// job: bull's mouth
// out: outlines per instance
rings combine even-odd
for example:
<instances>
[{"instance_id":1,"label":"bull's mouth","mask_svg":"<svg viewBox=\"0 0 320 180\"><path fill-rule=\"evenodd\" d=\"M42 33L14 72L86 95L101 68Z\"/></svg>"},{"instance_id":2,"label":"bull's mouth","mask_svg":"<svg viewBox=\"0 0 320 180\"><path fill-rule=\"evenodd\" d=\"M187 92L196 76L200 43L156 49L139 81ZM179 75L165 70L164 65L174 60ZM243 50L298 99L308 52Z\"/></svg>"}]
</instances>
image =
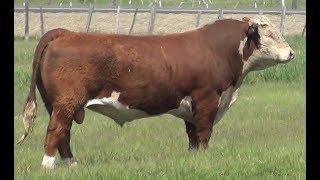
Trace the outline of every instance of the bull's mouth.
<instances>
[{"instance_id":1,"label":"bull's mouth","mask_svg":"<svg viewBox=\"0 0 320 180\"><path fill-rule=\"evenodd\" d=\"M294 59L287 59L285 60L279 60L278 63L283 64L285 64L291 61L292 60Z\"/></svg>"},{"instance_id":2,"label":"bull's mouth","mask_svg":"<svg viewBox=\"0 0 320 180\"><path fill-rule=\"evenodd\" d=\"M295 58L293 57L289 57L286 59L279 59L278 58L277 63L284 64L289 62L293 60Z\"/></svg>"}]
</instances>

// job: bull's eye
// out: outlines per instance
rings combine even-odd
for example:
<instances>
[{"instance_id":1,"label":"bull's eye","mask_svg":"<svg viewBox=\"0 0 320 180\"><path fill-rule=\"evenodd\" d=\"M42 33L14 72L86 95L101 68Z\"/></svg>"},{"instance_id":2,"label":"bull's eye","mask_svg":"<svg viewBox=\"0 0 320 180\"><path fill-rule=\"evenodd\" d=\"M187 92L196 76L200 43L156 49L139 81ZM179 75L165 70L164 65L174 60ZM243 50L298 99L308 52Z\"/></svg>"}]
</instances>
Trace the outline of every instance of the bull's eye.
<instances>
[{"instance_id":1,"label":"bull's eye","mask_svg":"<svg viewBox=\"0 0 320 180\"><path fill-rule=\"evenodd\" d=\"M267 36L268 37L274 39L276 39L275 35L270 31L268 31Z\"/></svg>"}]
</instances>

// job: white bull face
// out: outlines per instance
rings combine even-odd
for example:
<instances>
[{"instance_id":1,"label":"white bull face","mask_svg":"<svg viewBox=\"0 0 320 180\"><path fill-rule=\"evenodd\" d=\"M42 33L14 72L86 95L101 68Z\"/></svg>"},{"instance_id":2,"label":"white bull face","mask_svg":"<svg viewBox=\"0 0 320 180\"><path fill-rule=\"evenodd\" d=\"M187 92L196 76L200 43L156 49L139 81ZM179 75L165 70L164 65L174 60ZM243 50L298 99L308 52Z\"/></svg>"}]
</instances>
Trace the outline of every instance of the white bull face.
<instances>
[{"instance_id":1,"label":"white bull face","mask_svg":"<svg viewBox=\"0 0 320 180\"><path fill-rule=\"evenodd\" d=\"M254 51L252 55L249 59L251 65L253 70L260 70L281 63L286 63L290 61L294 58L294 52L287 42L285 40L278 29L271 24L267 17L263 16L256 19L249 19L249 26L255 26L258 34L260 35L259 41L259 45Z\"/></svg>"}]
</instances>

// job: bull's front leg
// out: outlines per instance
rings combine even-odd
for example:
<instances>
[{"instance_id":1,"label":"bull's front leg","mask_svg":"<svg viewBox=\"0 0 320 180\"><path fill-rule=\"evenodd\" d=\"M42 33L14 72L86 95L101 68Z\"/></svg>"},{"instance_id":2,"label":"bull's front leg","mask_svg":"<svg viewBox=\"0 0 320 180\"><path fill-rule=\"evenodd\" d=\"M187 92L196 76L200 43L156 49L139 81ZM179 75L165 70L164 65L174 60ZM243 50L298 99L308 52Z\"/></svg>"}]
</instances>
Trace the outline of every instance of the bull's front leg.
<instances>
[{"instance_id":1,"label":"bull's front leg","mask_svg":"<svg viewBox=\"0 0 320 180\"><path fill-rule=\"evenodd\" d=\"M193 150L197 150L198 148L198 140L197 131L195 125L190 122L186 121L185 122L186 128L186 132L188 136L189 140L189 146L188 150L190 151Z\"/></svg>"},{"instance_id":2,"label":"bull's front leg","mask_svg":"<svg viewBox=\"0 0 320 180\"><path fill-rule=\"evenodd\" d=\"M218 109L219 101L220 97L217 92L208 90L197 92L196 92L193 97L194 101L194 124L196 128L196 133L198 138L199 148L204 150L208 148L208 143L210 139L212 133L213 123Z\"/></svg>"}]
</instances>

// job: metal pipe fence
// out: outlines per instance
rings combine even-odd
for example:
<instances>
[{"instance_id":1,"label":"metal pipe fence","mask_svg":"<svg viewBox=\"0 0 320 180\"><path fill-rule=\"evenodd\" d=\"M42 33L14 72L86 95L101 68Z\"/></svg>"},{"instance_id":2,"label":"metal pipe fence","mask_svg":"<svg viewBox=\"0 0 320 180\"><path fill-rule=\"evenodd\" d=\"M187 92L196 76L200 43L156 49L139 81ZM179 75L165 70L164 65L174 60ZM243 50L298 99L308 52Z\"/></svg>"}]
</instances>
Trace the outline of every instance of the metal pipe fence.
<instances>
[{"instance_id":1,"label":"metal pipe fence","mask_svg":"<svg viewBox=\"0 0 320 180\"><path fill-rule=\"evenodd\" d=\"M43 17L43 13L80 13L88 13L87 23L85 28L86 32L89 32L91 19L93 12L108 13L116 13L117 19L116 26L116 31L118 34L119 18L120 13L135 13L135 15L138 13L150 13L150 20L148 29L148 33L152 34L154 27L156 14L180 14L184 13L191 14L197 14L195 26L198 28L201 14L214 14L218 15L218 19L222 19L224 14L259 14L280 15L281 19L279 27L282 34L285 28L285 19L286 15L291 15L295 14L302 15L306 15L306 11L286 10L284 4L281 9L277 10L256 9L252 10L246 10L224 9L195 9L161 8L156 6L155 4L149 8L140 8L140 9L128 7L121 7L119 6L115 8L99 8L91 6L87 7L88 8L78 7L30 7L28 2L24 7L15 7L13 12L20 13L25 13L25 39L28 40L29 38L29 12L40 13L42 34L43 34L44 24ZM134 18L131 26L134 27L135 18ZM302 34L303 36L305 29L304 27Z\"/></svg>"}]
</instances>

